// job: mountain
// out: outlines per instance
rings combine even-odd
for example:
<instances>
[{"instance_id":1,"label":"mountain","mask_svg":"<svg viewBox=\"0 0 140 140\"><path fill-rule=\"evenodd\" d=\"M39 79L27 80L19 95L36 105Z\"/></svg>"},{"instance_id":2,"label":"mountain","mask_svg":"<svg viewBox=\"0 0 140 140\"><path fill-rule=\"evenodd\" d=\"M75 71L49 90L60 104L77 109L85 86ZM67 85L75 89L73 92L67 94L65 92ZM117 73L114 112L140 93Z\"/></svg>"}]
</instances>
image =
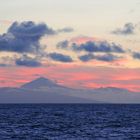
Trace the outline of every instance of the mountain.
<instances>
[{"instance_id":1,"label":"mountain","mask_svg":"<svg viewBox=\"0 0 140 140\"><path fill-rule=\"evenodd\" d=\"M3 88L0 88L0 103L99 103L99 102L92 100L79 97L75 97L68 93L75 91L76 90L72 89L59 85L56 83L46 78L41 77L39 78L34 80L23 85L19 88L11 88L7 87Z\"/></svg>"},{"instance_id":2,"label":"mountain","mask_svg":"<svg viewBox=\"0 0 140 140\"><path fill-rule=\"evenodd\" d=\"M113 87L100 88L94 89L74 89L63 86L60 85L53 81L43 77L41 77L34 80L23 85L19 88L0 88L0 103L140 103L140 93L130 91L126 89L119 88Z\"/></svg>"},{"instance_id":3,"label":"mountain","mask_svg":"<svg viewBox=\"0 0 140 140\"><path fill-rule=\"evenodd\" d=\"M50 88L55 87L61 87L54 82L46 78L42 77L39 78L34 80L21 86L21 88L26 88L28 89L32 88L30 89L35 88L39 89L37 88L41 89L39 88L52 87Z\"/></svg>"}]
</instances>

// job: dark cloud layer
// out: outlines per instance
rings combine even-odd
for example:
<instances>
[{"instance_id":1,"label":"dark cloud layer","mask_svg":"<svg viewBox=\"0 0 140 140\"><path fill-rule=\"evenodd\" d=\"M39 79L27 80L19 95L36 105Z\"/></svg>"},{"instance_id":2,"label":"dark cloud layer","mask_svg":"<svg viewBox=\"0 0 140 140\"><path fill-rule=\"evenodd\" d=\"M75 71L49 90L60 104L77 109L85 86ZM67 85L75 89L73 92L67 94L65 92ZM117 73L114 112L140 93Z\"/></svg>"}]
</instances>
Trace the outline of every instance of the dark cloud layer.
<instances>
[{"instance_id":1,"label":"dark cloud layer","mask_svg":"<svg viewBox=\"0 0 140 140\"><path fill-rule=\"evenodd\" d=\"M42 23L37 24L31 21L26 21L28 22L20 22L22 23L15 22L11 25L6 33L2 35L0 35L0 51L14 52L21 53L26 53L24 52L31 53L37 53L41 51L42 49L42 48L39 42L42 36L43 37L45 35L51 35L55 34L55 31L47 26L46 24Z\"/></svg>"},{"instance_id":2,"label":"dark cloud layer","mask_svg":"<svg viewBox=\"0 0 140 140\"><path fill-rule=\"evenodd\" d=\"M72 58L70 56L59 53L51 53L48 55L52 60L56 61L65 62L65 63L69 62L73 62Z\"/></svg>"},{"instance_id":3,"label":"dark cloud layer","mask_svg":"<svg viewBox=\"0 0 140 140\"><path fill-rule=\"evenodd\" d=\"M28 55L23 55L22 57L15 60L16 65L18 66L22 66L33 67L37 67L41 66L41 64L37 59L26 56Z\"/></svg>"},{"instance_id":4,"label":"dark cloud layer","mask_svg":"<svg viewBox=\"0 0 140 140\"><path fill-rule=\"evenodd\" d=\"M131 23L126 23L123 28L118 28L111 32L114 34L119 35L130 35L134 34L135 30L135 25L134 25Z\"/></svg>"},{"instance_id":5,"label":"dark cloud layer","mask_svg":"<svg viewBox=\"0 0 140 140\"><path fill-rule=\"evenodd\" d=\"M40 39L44 36L54 35L63 32L72 32L74 28L67 27L62 29L54 30L46 25L45 23L35 23L32 21L28 21L24 22L20 22L22 23L15 22L11 25L5 34L0 35L0 52L16 52L20 58L15 58L11 59L12 64L14 61L17 66L37 67L41 66L41 58L49 58L53 60L53 61L57 61L65 63L69 63L74 61L70 56L55 52L53 53L45 52L45 48L40 43ZM88 41L84 43L81 44L77 43L71 43L72 41L71 41L66 40L62 41L57 44L57 48L60 49L70 50L78 53L83 52L88 53L85 55L81 55L83 56L78 57L80 61L86 62L94 59L100 61L104 61L109 62L119 59L117 58L120 58L115 55L112 54L117 53L125 53L121 45L118 45L114 43L110 43L106 41ZM124 29L117 30L120 32L122 31L123 34L132 33L134 32L133 24L127 23L124 27ZM140 54L136 53L134 53L132 58L140 59ZM0 66L4 66L3 63ZM31 56L33 57L28 57Z\"/></svg>"},{"instance_id":6,"label":"dark cloud layer","mask_svg":"<svg viewBox=\"0 0 140 140\"><path fill-rule=\"evenodd\" d=\"M74 51L79 51L94 52L101 52L112 53L110 52L119 53L123 53L125 52L120 45L116 45L115 43L111 43L111 44L106 41L101 42L97 42L89 41L83 44L77 45L79 44L73 43L72 48Z\"/></svg>"},{"instance_id":7,"label":"dark cloud layer","mask_svg":"<svg viewBox=\"0 0 140 140\"><path fill-rule=\"evenodd\" d=\"M117 60L119 57L116 56L111 54L97 55L96 55L89 53L90 54L83 55L79 57L80 60L84 62L86 62L90 61L94 59L95 60L102 61L111 62Z\"/></svg>"}]
</instances>

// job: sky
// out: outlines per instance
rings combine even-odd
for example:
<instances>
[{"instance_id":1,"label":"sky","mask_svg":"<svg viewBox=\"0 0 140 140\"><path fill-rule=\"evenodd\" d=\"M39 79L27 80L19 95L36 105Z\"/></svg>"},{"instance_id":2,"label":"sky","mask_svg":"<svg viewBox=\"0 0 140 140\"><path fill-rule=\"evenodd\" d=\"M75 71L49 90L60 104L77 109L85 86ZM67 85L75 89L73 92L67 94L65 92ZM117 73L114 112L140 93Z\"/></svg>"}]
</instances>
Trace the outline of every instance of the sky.
<instances>
[{"instance_id":1,"label":"sky","mask_svg":"<svg viewBox=\"0 0 140 140\"><path fill-rule=\"evenodd\" d=\"M27 82L42 76L54 80L58 83L69 87L78 88L88 88L113 87L124 88L135 91L140 91L140 33L140 0L70 0L72 1L66 0L29 0L0 0L0 69L0 87L18 87Z\"/></svg>"}]
</instances>

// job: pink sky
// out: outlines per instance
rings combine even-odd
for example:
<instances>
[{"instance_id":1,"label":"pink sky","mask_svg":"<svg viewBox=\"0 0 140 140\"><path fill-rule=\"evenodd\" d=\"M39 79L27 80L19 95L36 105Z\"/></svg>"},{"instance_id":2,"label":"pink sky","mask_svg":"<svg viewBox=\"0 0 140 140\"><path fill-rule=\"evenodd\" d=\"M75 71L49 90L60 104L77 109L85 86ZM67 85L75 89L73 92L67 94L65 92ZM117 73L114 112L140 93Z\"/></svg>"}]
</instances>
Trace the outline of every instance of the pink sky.
<instances>
[{"instance_id":1,"label":"pink sky","mask_svg":"<svg viewBox=\"0 0 140 140\"><path fill-rule=\"evenodd\" d=\"M131 68L117 68L97 67L86 67L77 65L69 64L58 64L60 65L56 65L47 67L32 68L22 67L13 67L7 68L9 67L4 67L0 69L0 85L1 87L6 86L18 87L23 84L39 77L42 76L53 80L60 84L70 87L75 88L88 88L109 87L115 87L124 88L135 91L140 91L140 84L139 86L140 81L140 77L139 72L140 74L140 69L138 68L133 69Z\"/></svg>"}]
</instances>

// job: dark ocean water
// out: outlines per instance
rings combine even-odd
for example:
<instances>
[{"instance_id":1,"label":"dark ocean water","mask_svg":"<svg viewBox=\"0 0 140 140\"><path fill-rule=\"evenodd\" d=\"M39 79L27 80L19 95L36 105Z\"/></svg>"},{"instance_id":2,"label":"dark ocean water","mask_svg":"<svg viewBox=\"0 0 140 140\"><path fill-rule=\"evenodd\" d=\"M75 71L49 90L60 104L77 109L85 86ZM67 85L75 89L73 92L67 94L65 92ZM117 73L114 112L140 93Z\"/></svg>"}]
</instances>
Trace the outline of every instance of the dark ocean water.
<instances>
[{"instance_id":1,"label":"dark ocean water","mask_svg":"<svg viewBox=\"0 0 140 140\"><path fill-rule=\"evenodd\" d=\"M99 104L101 105L93 104L35 104L20 104L10 105L0 105L0 140L32 140L140 140L140 105L111 105Z\"/></svg>"}]
</instances>

